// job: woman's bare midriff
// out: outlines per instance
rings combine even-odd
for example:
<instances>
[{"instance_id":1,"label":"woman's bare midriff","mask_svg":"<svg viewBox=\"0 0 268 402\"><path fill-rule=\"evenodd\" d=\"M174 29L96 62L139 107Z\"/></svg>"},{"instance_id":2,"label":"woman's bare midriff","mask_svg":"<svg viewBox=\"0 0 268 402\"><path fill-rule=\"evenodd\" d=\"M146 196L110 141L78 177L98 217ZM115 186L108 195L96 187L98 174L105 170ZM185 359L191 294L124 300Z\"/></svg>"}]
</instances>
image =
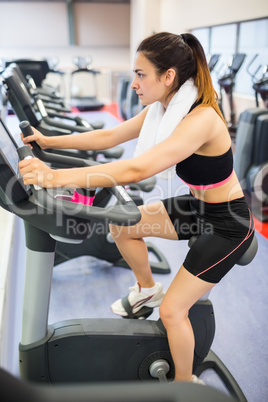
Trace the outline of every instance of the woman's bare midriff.
<instances>
[{"instance_id":1,"label":"woman's bare midriff","mask_svg":"<svg viewBox=\"0 0 268 402\"><path fill-rule=\"evenodd\" d=\"M190 188L192 195L196 198L205 202L212 203L216 203L230 201L239 198L243 197L244 195L239 182L234 171L229 181L221 186L215 188L207 189L198 189Z\"/></svg>"}]
</instances>

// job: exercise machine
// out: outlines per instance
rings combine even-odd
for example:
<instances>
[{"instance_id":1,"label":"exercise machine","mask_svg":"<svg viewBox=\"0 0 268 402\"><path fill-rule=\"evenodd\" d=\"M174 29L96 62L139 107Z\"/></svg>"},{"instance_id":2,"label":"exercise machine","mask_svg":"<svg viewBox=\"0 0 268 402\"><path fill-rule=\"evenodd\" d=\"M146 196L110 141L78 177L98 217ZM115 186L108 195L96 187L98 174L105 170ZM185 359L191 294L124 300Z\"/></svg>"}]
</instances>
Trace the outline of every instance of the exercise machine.
<instances>
[{"instance_id":1,"label":"exercise machine","mask_svg":"<svg viewBox=\"0 0 268 402\"><path fill-rule=\"evenodd\" d=\"M75 132L86 132L94 129L91 125L79 116L73 117L65 116L60 120L58 117L54 119L49 117L41 99L36 100L40 110L37 112L34 107L33 102L25 85L18 74L16 65L12 64L2 72L3 86L3 91L7 100L10 102L17 116L20 121L28 120L32 126L39 130L44 135L50 136L71 134ZM117 159L121 157L123 153L123 147L119 146L106 150L92 151L58 150L58 152L67 155L77 155L86 158L95 159L101 155L103 157L109 159ZM65 123L68 118L69 123ZM97 128L99 128L99 123L97 123Z\"/></svg>"},{"instance_id":2,"label":"exercise machine","mask_svg":"<svg viewBox=\"0 0 268 402\"><path fill-rule=\"evenodd\" d=\"M55 265L79 256L88 255L107 260L117 266L129 268L119 252L109 233L108 226L99 231L95 230L95 234L93 238L88 239L78 246L70 245L63 243L59 243L56 250ZM25 120L29 116L35 118L35 114L28 112L32 109L26 106L22 108L21 105L25 105L30 106L30 102L25 95L22 83L16 75L17 69L15 65L10 65L8 69L12 69L11 74L6 73L5 76L6 81L9 86L9 96L20 120ZM76 154L80 157L90 158L95 161L101 154L105 159L101 161L107 161L107 159L117 159L121 157L123 150L122 146L118 146L107 150L93 151L89 152L85 151L76 152L71 150L57 150L56 152L64 155L72 156ZM154 255L157 259L151 265L153 272L160 273L170 273L170 268L168 263L164 256L153 244L148 242L147 244L150 255ZM136 204L142 204L142 198L137 194L137 190L147 192L151 191L155 184L155 179L152 179L130 186L130 190L135 197ZM58 160L50 157L48 153L43 153L37 145L34 149L38 151L38 147L39 151L38 156L41 160L44 156L46 161L50 163L55 167L62 167ZM29 122L46 135L47 133L47 128L43 129L43 124L36 125L33 118ZM105 253L103 253L103 247L105 247ZM55 153L54 149L51 153ZM65 163L63 167L67 167Z\"/></svg>"},{"instance_id":3,"label":"exercise machine","mask_svg":"<svg viewBox=\"0 0 268 402\"><path fill-rule=\"evenodd\" d=\"M54 263L54 255L57 241L77 242L85 239L90 232L90 221L97 221L131 225L140 220L140 214L136 205L121 187L110 189L124 205L116 204L105 209L95 206L91 207L67 201L68 197L64 189L61 195L58 190L47 190L25 189L15 172L17 170L16 147L1 125L1 145L5 143L5 148L1 152L1 175L4 171L4 177L1 176L1 205L23 218L25 225L27 255L22 332L20 347L20 370L22 378L43 382L83 382L135 380L151 378L147 368L153 361L164 357L170 361L169 377L172 377L172 364L165 332L153 321L100 319L74 319L47 327L47 320L51 280ZM200 303L198 314L194 307L191 314L197 333L209 330L207 334L196 341L195 366L200 364L210 347L214 332L214 321L211 302ZM23 146L20 152L30 151L30 146ZM87 230L74 230L83 225ZM88 166L97 163L92 161L86 161Z\"/></svg>"},{"instance_id":4,"label":"exercise machine","mask_svg":"<svg viewBox=\"0 0 268 402\"><path fill-rule=\"evenodd\" d=\"M244 191L248 204L251 206L254 216L263 222L268 222L268 135L268 109L253 108L244 111L240 115L236 137L236 148L234 160L234 168Z\"/></svg>"},{"instance_id":5,"label":"exercise machine","mask_svg":"<svg viewBox=\"0 0 268 402\"><path fill-rule=\"evenodd\" d=\"M31 186L26 189L18 175L18 161L16 145L11 139L5 126L1 124L0 137L1 141L0 160L0 198L1 206L24 219L26 239L27 255L23 309L22 338L19 346L20 356L20 371L22 379L40 382L62 383L128 381L157 381L161 379L173 378L174 369L169 349L165 330L161 321L139 320L135 318L125 319L74 319L64 321L47 326L50 291L56 241L78 242L83 241L87 233L72 229L83 224L90 233L91 223L97 221L110 222L120 225L132 225L139 221L140 214L135 204L122 187L99 190L104 192L111 191L121 202L104 209L97 205L90 206L72 203L65 189L54 189L48 190ZM215 324L212 303L208 299L198 301L190 310L189 315L195 336L194 372L198 372L208 356L215 332ZM246 402L244 396L234 379L230 382L228 374L223 366L217 366L216 372L223 370L222 378L227 384L229 390L238 400ZM32 157L30 146L24 146L17 150L21 158ZM248 249L245 255L246 263L253 258L255 250ZM29 130L29 125L20 123L22 131ZM97 163L93 161L86 161L87 167ZM72 230L69 230L71 218Z\"/></svg>"},{"instance_id":6,"label":"exercise machine","mask_svg":"<svg viewBox=\"0 0 268 402\"><path fill-rule=\"evenodd\" d=\"M90 123L84 119L77 115L70 115L71 109L66 107L64 103L56 102L52 99L46 99L40 96L38 92L34 81L31 76L26 76L26 81L24 78L19 68L16 64L12 64L12 73L17 74L21 82L23 82L29 93L31 97L37 111L41 116L46 123L57 127L62 128L62 121L64 125L67 122L75 122L76 125L90 129L102 129L104 126L104 122L100 121L96 121L92 123ZM59 119L59 125L58 122Z\"/></svg>"},{"instance_id":7,"label":"exercise machine","mask_svg":"<svg viewBox=\"0 0 268 402\"><path fill-rule=\"evenodd\" d=\"M268 222L268 129L268 111L267 107L268 97L268 85L267 66L263 67L259 65L253 74L250 69L258 56L257 53L251 60L247 67L247 71L251 75L253 88L255 92L256 107L246 110L241 113L239 118L236 136L236 146L234 162L234 167L239 180L242 185L248 204L251 206L254 216L262 222ZM259 107L259 95L263 101L264 108ZM261 78L257 78L257 73L262 68L262 73Z\"/></svg>"},{"instance_id":8,"label":"exercise machine","mask_svg":"<svg viewBox=\"0 0 268 402\"><path fill-rule=\"evenodd\" d=\"M66 243L62 242L58 242L55 252L55 259L54 264L55 266L61 263L80 256L89 256L104 260L118 267L126 268L130 268L126 262L122 257L115 243L110 234L108 225L103 223L99 222L97 226L93 225L89 237L79 244ZM66 168L70 168L80 166L84 166L84 161L75 159L75 166L72 159L57 158L52 154L41 150L39 146L34 142L32 142L33 151L34 155L43 161L57 167ZM153 273L166 274L170 274L170 267L168 262L162 252L152 243L147 241L146 244L149 252L151 269ZM152 191L157 180L153 177L128 186L128 193L134 201L136 205L142 205L143 201L139 192L148 192ZM98 195L98 205L106 206L111 198L111 194L105 194L105 198ZM74 197L74 190L68 190L69 196ZM31 130L24 130L24 135L31 135ZM83 195L87 196L85 190ZM150 259L153 255L153 260Z\"/></svg>"},{"instance_id":9,"label":"exercise machine","mask_svg":"<svg viewBox=\"0 0 268 402\"><path fill-rule=\"evenodd\" d=\"M118 267L126 268L130 268L126 262L122 257L117 247L110 234L108 225L99 221L98 225L93 225L89 236L82 243L77 244L58 242L55 252L55 259L54 264L55 266L61 263L80 256L92 256L108 262ZM70 168L80 166L84 166L84 161L75 159L73 164L73 159L65 158L58 158L58 156L44 151L34 142L32 142L33 151L34 155L44 162L64 168ZM150 263L152 273L165 274L170 274L170 267L163 253L153 244L147 241L146 243L150 257L154 255L154 259ZM143 201L139 194L141 192L151 192L155 185L156 180L154 177L128 186L128 193L134 201L136 205L142 205ZM111 194L105 193L104 197L98 196L97 201L99 205L106 206L111 198ZM24 130L24 135L31 135L31 130ZM73 197L74 191L68 190L69 197ZM83 194L86 195L86 190Z\"/></svg>"},{"instance_id":10,"label":"exercise machine","mask_svg":"<svg viewBox=\"0 0 268 402\"><path fill-rule=\"evenodd\" d=\"M35 99L33 100L40 99L41 99L45 106L49 114L49 111L53 111L61 113L72 113L72 111L70 107L62 100L56 100L55 98L48 96L44 96L40 95L36 86L34 79L29 75L27 75L24 79L24 75L19 75L21 76L21 80L25 85L28 90L30 95ZM17 74L21 74L19 66L17 70Z\"/></svg>"},{"instance_id":11,"label":"exercise machine","mask_svg":"<svg viewBox=\"0 0 268 402\"><path fill-rule=\"evenodd\" d=\"M235 402L237 400L213 388L196 384L184 383L164 384L133 382L110 384L112 383L92 384L73 384L55 385L34 384L20 380L4 370L0 369L0 377L1 397L4 402L12 402L21 400L29 402L121 402L141 402L161 402L165 401L170 402L196 402L197 399L200 402Z\"/></svg>"},{"instance_id":12,"label":"exercise machine","mask_svg":"<svg viewBox=\"0 0 268 402\"><path fill-rule=\"evenodd\" d=\"M53 129L67 133L89 131L93 129L98 129L103 127L103 123L97 122L95 126L94 123L91 124L79 116L71 116L65 113L63 114L48 111L43 101L40 97L37 92L32 89L29 85L25 78L24 78L18 65L12 62L5 70L2 74L3 80L3 91L5 92L6 98L11 104L19 118L21 120L27 116L33 126L37 124L41 121L45 123L49 127L53 127Z\"/></svg>"},{"instance_id":13,"label":"exercise machine","mask_svg":"<svg viewBox=\"0 0 268 402\"><path fill-rule=\"evenodd\" d=\"M103 259L117 266L125 268L129 268L124 259L121 258L121 255L111 237L107 226L100 231L95 230L94 238L86 239L82 244L74 246L74 244L58 243L55 258L55 265L79 256L88 255ZM14 109L18 114L19 120L29 120L31 125L40 130L44 135L48 135L47 127L48 119L42 119L40 124L36 125L36 115L31 106L31 104L22 81L20 81L20 74L17 74L18 70L16 65L13 64L9 66L10 71L5 72L4 77L9 89L8 93ZM101 155L103 163L110 159L119 159L122 155L124 147L118 146L107 150L92 151L58 150L57 151L51 150L50 154L55 152L63 155L74 156L95 160ZM155 273L161 273L165 274L170 273L170 267L165 257L157 247L148 241L147 245L149 253L155 257L155 261L151 262L152 271ZM150 179L136 184L130 185L130 191L135 199L136 204L143 204L142 200L138 193L141 191L148 192L152 190L155 184L155 178ZM62 164L61 160L51 158L47 152L42 152L36 143L34 150L38 152L36 155L41 159L45 158L45 161L50 163L55 167L66 167L66 163ZM41 105L40 109L43 109L40 99L38 101ZM49 131L49 135L56 133ZM105 253L103 253L103 247L105 247ZM84 128L83 131L89 131Z\"/></svg>"},{"instance_id":14,"label":"exercise machine","mask_svg":"<svg viewBox=\"0 0 268 402\"><path fill-rule=\"evenodd\" d=\"M76 69L71 72L70 83L71 105L75 107L81 111L89 111L98 110L103 109L104 103L100 101L97 97L97 77L100 73L100 71L92 68L92 57L86 57L78 56L73 59L74 64L76 65ZM79 95L80 88L75 82L75 77L81 76L83 75L87 77L87 81L83 81L83 87L85 87L87 82L91 77L92 91L92 95Z\"/></svg>"},{"instance_id":15,"label":"exercise machine","mask_svg":"<svg viewBox=\"0 0 268 402\"><path fill-rule=\"evenodd\" d=\"M19 79L24 85L27 90L28 90L29 94L32 99L32 103L36 103L36 99L41 99L45 107L49 110L57 111L63 113L70 113L72 112L69 106L64 102L63 98L58 98L51 96L47 95L43 95L39 93L35 82L32 76L28 74L25 77L19 65L20 64L12 63L12 70L13 73L18 75ZM36 105L37 110L38 105Z\"/></svg>"},{"instance_id":16,"label":"exercise machine","mask_svg":"<svg viewBox=\"0 0 268 402\"><path fill-rule=\"evenodd\" d=\"M117 101L119 108L120 117L124 120L127 120L127 117L125 109L126 109L126 100L128 88L130 84L131 78L129 77L124 77L124 76L119 78L117 89Z\"/></svg>"},{"instance_id":17,"label":"exercise machine","mask_svg":"<svg viewBox=\"0 0 268 402\"><path fill-rule=\"evenodd\" d=\"M218 63L221 56L220 54L211 54L213 55L209 55L208 60L208 65L210 72L214 71L215 68Z\"/></svg>"},{"instance_id":18,"label":"exercise machine","mask_svg":"<svg viewBox=\"0 0 268 402\"><path fill-rule=\"evenodd\" d=\"M140 102L140 100L136 92L131 88L131 84L132 80L131 77L122 77L119 81L117 95L120 115L123 120L127 120L133 117L139 113L144 107Z\"/></svg>"},{"instance_id":19,"label":"exercise machine","mask_svg":"<svg viewBox=\"0 0 268 402\"><path fill-rule=\"evenodd\" d=\"M251 77L252 81L252 85L255 92L255 95L256 107L260 107L259 101L259 97L261 97L262 101L263 101L264 107L268 109L268 65L258 65L257 69L253 72L252 73L250 69L253 64L258 57L259 55L257 54L256 53L250 62L247 67L247 71L248 73ZM261 74L259 77L258 74L261 69Z\"/></svg>"},{"instance_id":20,"label":"exercise machine","mask_svg":"<svg viewBox=\"0 0 268 402\"><path fill-rule=\"evenodd\" d=\"M219 106L225 118L225 114L223 108L223 91L225 91L229 103L230 111L230 121L228 122L229 128L230 133L235 133L237 128L236 121L236 116L234 103L233 98L233 92L235 85L235 80L238 73L247 55L243 53L235 53L231 58L223 75L219 77L218 82L220 89L219 93L220 93L219 101Z\"/></svg>"},{"instance_id":21,"label":"exercise machine","mask_svg":"<svg viewBox=\"0 0 268 402\"><path fill-rule=\"evenodd\" d=\"M58 63L55 60L55 58L46 59L46 58L37 59L37 58L30 58L25 59L12 59L5 62L6 67L13 63L17 64L20 68L24 77L31 76L36 84L38 93L41 97L53 99L56 102L64 102L64 98L57 88L46 83L46 79L48 74L57 75L61 80L60 86L64 87L63 82L65 73L56 68Z\"/></svg>"}]
</instances>

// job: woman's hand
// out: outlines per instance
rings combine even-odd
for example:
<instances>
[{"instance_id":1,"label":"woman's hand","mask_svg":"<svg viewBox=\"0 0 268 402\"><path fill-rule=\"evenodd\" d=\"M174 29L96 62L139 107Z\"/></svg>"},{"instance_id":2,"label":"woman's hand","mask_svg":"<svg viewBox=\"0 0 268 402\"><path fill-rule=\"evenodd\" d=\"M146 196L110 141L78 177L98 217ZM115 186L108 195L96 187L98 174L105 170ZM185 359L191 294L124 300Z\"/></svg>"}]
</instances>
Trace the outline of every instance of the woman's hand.
<instances>
[{"instance_id":1,"label":"woman's hand","mask_svg":"<svg viewBox=\"0 0 268 402\"><path fill-rule=\"evenodd\" d=\"M25 185L38 185L45 188L49 188L56 187L55 182L56 171L51 169L43 162L36 158L26 159L19 162L19 168Z\"/></svg>"},{"instance_id":2,"label":"woman's hand","mask_svg":"<svg viewBox=\"0 0 268 402\"><path fill-rule=\"evenodd\" d=\"M49 148L47 143L48 137L47 137L42 134L37 130L33 127L31 127L34 133L33 135L26 137L25 138L21 132L21 138L24 144L27 145L27 144L31 146L30 142L34 141L38 144L41 149L45 149Z\"/></svg>"}]
</instances>

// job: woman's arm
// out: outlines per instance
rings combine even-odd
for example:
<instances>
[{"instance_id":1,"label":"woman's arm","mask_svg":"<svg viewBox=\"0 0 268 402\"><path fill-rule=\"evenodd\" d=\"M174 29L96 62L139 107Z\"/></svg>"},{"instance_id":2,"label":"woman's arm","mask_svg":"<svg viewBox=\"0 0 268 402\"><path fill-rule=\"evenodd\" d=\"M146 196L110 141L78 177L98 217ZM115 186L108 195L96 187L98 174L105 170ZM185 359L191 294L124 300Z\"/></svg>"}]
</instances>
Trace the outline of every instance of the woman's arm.
<instances>
[{"instance_id":1,"label":"woman's arm","mask_svg":"<svg viewBox=\"0 0 268 402\"><path fill-rule=\"evenodd\" d=\"M213 117L211 120L211 113L202 112L198 118L189 116L182 121L168 138L137 157L130 159L103 164L90 167L69 169L52 170L37 159L27 160L20 162L20 170L25 184L36 184L46 187L92 188L101 187L109 187L117 185L124 185L137 182L152 176L172 166L191 155L204 145L210 138L213 131Z\"/></svg>"},{"instance_id":2,"label":"woman's arm","mask_svg":"<svg viewBox=\"0 0 268 402\"><path fill-rule=\"evenodd\" d=\"M57 149L66 149L89 150L99 150L111 148L125 142L138 137L148 109L147 108L143 110L136 116L126 121L111 129L101 129L72 135L48 136L43 135L37 130L33 128L35 134L24 139L23 140L24 144L27 144L35 140L42 149L52 148Z\"/></svg>"}]
</instances>

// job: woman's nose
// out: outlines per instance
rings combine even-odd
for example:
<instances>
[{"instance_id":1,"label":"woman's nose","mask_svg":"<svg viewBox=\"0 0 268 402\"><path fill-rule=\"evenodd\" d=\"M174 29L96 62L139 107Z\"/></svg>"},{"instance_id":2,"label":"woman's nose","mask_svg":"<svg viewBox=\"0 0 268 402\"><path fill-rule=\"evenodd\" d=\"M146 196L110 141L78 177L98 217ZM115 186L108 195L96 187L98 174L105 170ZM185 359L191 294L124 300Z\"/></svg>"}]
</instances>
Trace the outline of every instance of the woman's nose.
<instances>
[{"instance_id":1,"label":"woman's nose","mask_svg":"<svg viewBox=\"0 0 268 402\"><path fill-rule=\"evenodd\" d=\"M135 82L135 78L134 78L130 86L133 90L136 90L137 88L137 83Z\"/></svg>"}]
</instances>

